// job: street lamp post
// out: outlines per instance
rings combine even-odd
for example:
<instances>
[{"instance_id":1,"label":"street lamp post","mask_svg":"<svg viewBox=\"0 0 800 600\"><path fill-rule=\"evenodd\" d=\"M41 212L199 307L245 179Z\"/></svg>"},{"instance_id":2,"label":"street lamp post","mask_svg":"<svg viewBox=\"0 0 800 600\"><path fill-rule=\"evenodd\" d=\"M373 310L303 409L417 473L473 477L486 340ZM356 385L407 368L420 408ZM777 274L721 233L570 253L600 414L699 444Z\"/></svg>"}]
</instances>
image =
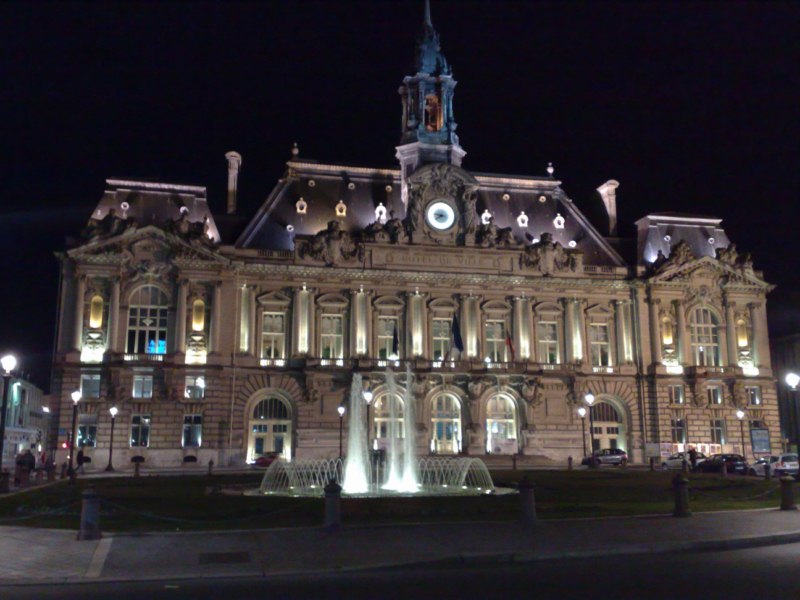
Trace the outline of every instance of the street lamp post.
<instances>
[{"instance_id":1,"label":"street lamp post","mask_svg":"<svg viewBox=\"0 0 800 600\"><path fill-rule=\"evenodd\" d=\"M113 472L114 470L112 462L113 448L114 438L115 418L118 413L118 409L113 405L109 410L111 417L111 429L110 436L109 455L108 464L105 470L107 472Z\"/></svg>"},{"instance_id":2,"label":"street lamp post","mask_svg":"<svg viewBox=\"0 0 800 600\"><path fill-rule=\"evenodd\" d=\"M597 464L595 458L595 444L593 422L593 413L592 408L595 401L595 396L590 392L584 395L584 399L589 408L590 429L591 449L589 464L590 468L596 468Z\"/></svg>"},{"instance_id":3,"label":"street lamp post","mask_svg":"<svg viewBox=\"0 0 800 600\"><path fill-rule=\"evenodd\" d=\"M795 444L800 446L800 416L797 403L797 392L798 384L800 384L800 375L793 372L788 372L785 377L785 381L789 387L792 394L792 409L789 413L794 415L792 426Z\"/></svg>"},{"instance_id":4,"label":"street lamp post","mask_svg":"<svg viewBox=\"0 0 800 600\"><path fill-rule=\"evenodd\" d=\"M583 456L586 457L587 455L586 443L585 430L585 419L587 411L585 407L581 406L577 411L582 421L582 436L583 452Z\"/></svg>"},{"instance_id":5,"label":"street lamp post","mask_svg":"<svg viewBox=\"0 0 800 600\"><path fill-rule=\"evenodd\" d=\"M70 449L68 471L70 478L74 480L74 476L75 472L73 467L77 433L77 426L78 404L80 401L82 396L80 391L76 390L71 393L71 398L73 402L73 408Z\"/></svg>"},{"instance_id":6,"label":"street lamp post","mask_svg":"<svg viewBox=\"0 0 800 600\"><path fill-rule=\"evenodd\" d=\"M339 430L339 458L341 461L343 454L343 418L346 410L344 405L339 405L337 409L339 416L340 423Z\"/></svg>"},{"instance_id":7,"label":"street lamp post","mask_svg":"<svg viewBox=\"0 0 800 600\"><path fill-rule=\"evenodd\" d=\"M8 474L2 470L2 462L4 450L4 440L9 393L9 388L12 372L16 366L16 359L13 355L9 354L0 359L3 371L3 390L2 407L0 410L0 493L8 493L9 489Z\"/></svg>"},{"instance_id":8,"label":"street lamp post","mask_svg":"<svg viewBox=\"0 0 800 600\"><path fill-rule=\"evenodd\" d=\"M367 406L366 417L366 452L370 459L371 471L372 475L370 477L371 479L377 475L377 467L373 463L372 455L371 454L369 441L370 437L370 427L371 423L370 418L370 407L374 396L371 390L368 387L362 391L362 395ZM372 481L368 482L371 486Z\"/></svg>"},{"instance_id":9,"label":"street lamp post","mask_svg":"<svg viewBox=\"0 0 800 600\"><path fill-rule=\"evenodd\" d=\"M736 416L740 423L740 431L742 450L742 457L746 460L745 440L744 433L744 422L745 412L740 409L736 411Z\"/></svg>"}]
</instances>

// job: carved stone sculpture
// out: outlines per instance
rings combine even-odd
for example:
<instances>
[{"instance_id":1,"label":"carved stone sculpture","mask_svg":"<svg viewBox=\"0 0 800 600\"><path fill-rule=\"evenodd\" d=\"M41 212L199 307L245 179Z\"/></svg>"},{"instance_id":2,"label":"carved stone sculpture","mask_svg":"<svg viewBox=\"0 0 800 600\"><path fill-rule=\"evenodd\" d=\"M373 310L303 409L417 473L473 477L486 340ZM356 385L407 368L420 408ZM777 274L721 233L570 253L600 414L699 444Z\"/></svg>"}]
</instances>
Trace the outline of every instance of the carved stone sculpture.
<instances>
[{"instance_id":1,"label":"carved stone sculpture","mask_svg":"<svg viewBox=\"0 0 800 600\"><path fill-rule=\"evenodd\" d=\"M552 234L546 232L542 234L539 242L526 247L520 258L520 267L538 270L544 275L551 275L558 272L570 271L574 272L583 268L583 257L581 252L576 250L567 250L559 243L553 241Z\"/></svg>"},{"instance_id":2,"label":"carved stone sculpture","mask_svg":"<svg viewBox=\"0 0 800 600\"><path fill-rule=\"evenodd\" d=\"M316 260L324 261L327 266L334 266L357 257L363 256L363 245L355 241L349 233L342 230L338 221L333 220L328 223L327 229L316 234L307 245L301 246L300 252L302 257L308 256Z\"/></svg>"}]
</instances>

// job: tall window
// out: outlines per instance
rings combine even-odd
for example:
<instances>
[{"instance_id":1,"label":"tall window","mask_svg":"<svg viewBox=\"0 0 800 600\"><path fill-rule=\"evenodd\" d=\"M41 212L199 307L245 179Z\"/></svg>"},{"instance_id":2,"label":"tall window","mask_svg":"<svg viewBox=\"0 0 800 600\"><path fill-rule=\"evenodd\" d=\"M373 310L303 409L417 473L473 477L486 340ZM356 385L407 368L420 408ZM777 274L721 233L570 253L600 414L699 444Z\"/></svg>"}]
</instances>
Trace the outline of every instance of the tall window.
<instances>
[{"instance_id":1,"label":"tall window","mask_svg":"<svg viewBox=\"0 0 800 600\"><path fill-rule=\"evenodd\" d=\"M537 325L537 341L539 357L540 362L548 364L559 364L558 326L557 322L547 321L539 321Z\"/></svg>"},{"instance_id":2,"label":"tall window","mask_svg":"<svg viewBox=\"0 0 800 600\"><path fill-rule=\"evenodd\" d=\"M518 450L517 441L517 426L515 404L510 398L502 395L497 395L488 400L486 412L486 452L496 454L513 454Z\"/></svg>"},{"instance_id":3,"label":"tall window","mask_svg":"<svg viewBox=\"0 0 800 600\"><path fill-rule=\"evenodd\" d=\"M725 444L725 433L724 420L720 419L712 419L710 423L711 441L712 444Z\"/></svg>"},{"instance_id":4,"label":"tall window","mask_svg":"<svg viewBox=\"0 0 800 600\"><path fill-rule=\"evenodd\" d=\"M681 384L668 385L669 399L670 404L685 404L684 386Z\"/></svg>"},{"instance_id":5,"label":"tall window","mask_svg":"<svg viewBox=\"0 0 800 600\"><path fill-rule=\"evenodd\" d=\"M675 444L685 444L686 438L686 427L684 419L671 419L671 428L672 442Z\"/></svg>"},{"instance_id":6,"label":"tall window","mask_svg":"<svg viewBox=\"0 0 800 600\"><path fill-rule=\"evenodd\" d=\"M456 397L450 394L440 394L432 400L432 409L431 413L432 423L431 452L439 454L455 454L461 451L461 408L460 403Z\"/></svg>"},{"instance_id":7,"label":"tall window","mask_svg":"<svg viewBox=\"0 0 800 600\"><path fill-rule=\"evenodd\" d=\"M130 443L131 447L145 447L149 446L149 438L151 419L150 414L132 414Z\"/></svg>"},{"instance_id":8,"label":"tall window","mask_svg":"<svg viewBox=\"0 0 800 600\"><path fill-rule=\"evenodd\" d=\"M184 398L199 400L204 398L205 388L206 385L204 376L200 375L191 375L185 377L185 387Z\"/></svg>"},{"instance_id":9,"label":"tall window","mask_svg":"<svg viewBox=\"0 0 800 600\"><path fill-rule=\"evenodd\" d=\"M202 415L194 414L184 415L182 443L183 447L200 447L202 442L202 424L203 420Z\"/></svg>"},{"instance_id":10,"label":"tall window","mask_svg":"<svg viewBox=\"0 0 800 600\"><path fill-rule=\"evenodd\" d=\"M438 318L434 318L432 324L432 353L434 361L442 361L447 354L450 347L450 336L452 325L452 321L448 319Z\"/></svg>"},{"instance_id":11,"label":"tall window","mask_svg":"<svg viewBox=\"0 0 800 600\"><path fill-rule=\"evenodd\" d=\"M387 359L392 358L394 353L393 349L395 332L397 329L398 335L398 356L399 354L399 335L398 321L397 317L391 316L379 316L377 324L377 338L378 346L377 350L378 358L383 359Z\"/></svg>"},{"instance_id":12,"label":"tall window","mask_svg":"<svg viewBox=\"0 0 800 600\"><path fill-rule=\"evenodd\" d=\"M400 397L387 394L377 400L375 404L374 417L374 438L378 439L378 444L383 447L392 443L392 439L400 439L405 437L403 418L403 402Z\"/></svg>"},{"instance_id":13,"label":"tall window","mask_svg":"<svg viewBox=\"0 0 800 600\"><path fill-rule=\"evenodd\" d=\"M153 392L153 377L150 375L133 375L133 381L132 398L152 398Z\"/></svg>"},{"instance_id":14,"label":"tall window","mask_svg":"<svg viewBox=\"0 0 800 600\"><path fill-rule=\"evenodd\" d=\"M707 387L707 395L709 404L714 405L721 405L723 402L723 394L722 387L717 385L713 385Z\"/></svg>"},{"instance_id":15,"label":"tall window","mask_svg":"<svg viewBox=\"0 0 800 600\"><path fill-rule=\"evenodd\" d=\"M506 348L505 325L503 320L498 320L494 319L486 321L485 330L485 336L486 356L493 362L507 362Z\"/></svg>"},{"instance_id":16,"label":"tall window","mask_svg":"<svg viewBox=\"0 0 800 600\"><path fill-rule=\"evenodd\" d=\"M591 323L589 327L589 337L592 366L611 366L611 362L609 336L608 323Z\"/></svg>"},{"instance_id":17,"label":"tall window","mask_svg":"<svg viewBox=\"0 0 800 600\"><path fill-rule=\"evenodd\" d=\"M97 414L81 414L79 417L77 437L76 440L78 447L93 447L96 445L97 429Z\"/></svg>"},{"instance_id":18,"label":"tall window","mask_svg":"<svg viewBox=\"0 0 800 600\"><path fill-rule=\"evenodd\" d=\"M87 399L95 399L100 397L100 374L81 374L81 385L80 389L82 398Z\"/></svg>"},{"instance_id":19,"label":"tall window","mask_svg":"<svg viewBox=\"0 0 800 600\"><path fill-rule=\"evenodd\" d=\"M761 393L760 386L745 386L745 394L749 405L754 406L761 404Z\"/></svg>"},{"instance_id":20,"label":"tall window","mask_svg":"<svg viewBox=\"0 0 800 600\"><path fill-rule=\"evenodd\" d=\"M719 342L718 323L716 318L712 312L706 308L697 308L692 312L691 327L691 340L692 352L694 359L694 364L698 366L720 366Z\"/></svg>"},{"instance_id":21,"label":"tall window","mask_svg":"<svg viewBox=\"0 0 800 600\"><path fill-rule=\"evenodd\" d=\"M252 461L268 453L275 452L287 460L291 460L291 414L289 406L282 400L276 397L269 397L259 402L253 409L249 426L248 461Z\"/></svg>"},{"instance_id":22,"label":"tall window","mask_svg":"<svg viewBox=\"0 0 800 600\"><path fill-rule=\"evenodd\" d=\"M320 353L321 358L330 359L338 359L343 358L343 324L341 315L322 315L321 322Z\"/></svg>"},{"instance_id":23,"label":"tall window","mask_svg":"<svg viewBox=\"0 0 800 600\"><path fill-rule=\"evenodd\" d=\"M132 295L129 307L128 332L126 352L133 354L166 354L168 301L167 297L158 287L146 285L139 288Z\"/></svg>"},{"instance_id":24,"label":"tall window","mask_svg":"<svg viewBox=\"0 0 800 600\"><path fill-rule=\"evenodd\" d=\"M280 359L285 358L286 318L286 313L264 312L262 323L261 359Z\"/></svg>"}]
</instances>

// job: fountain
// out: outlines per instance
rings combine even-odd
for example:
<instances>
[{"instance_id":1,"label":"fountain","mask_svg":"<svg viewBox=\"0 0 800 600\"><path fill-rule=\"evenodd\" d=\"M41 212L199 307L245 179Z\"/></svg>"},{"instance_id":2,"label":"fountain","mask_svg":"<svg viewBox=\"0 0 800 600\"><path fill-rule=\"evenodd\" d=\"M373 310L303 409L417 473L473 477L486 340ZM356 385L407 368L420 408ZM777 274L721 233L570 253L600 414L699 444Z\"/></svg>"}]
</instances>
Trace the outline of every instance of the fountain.
<instances>
[{"instance_id":1,"label":"fountain","mask_svg":"<svg viewBox=\"0 0 800 600\"><path fill-rule=\"evenodd\" d=\"M291 462L280 460L273 462L264 474L258 493L303 496L322 496L325 485L332 479L342 486L343 494L352 496L487 494L495 491L491 477L484 463L477 458L461 457L429 457L417 458L415 441L416 423L411 370L407 365L402 403L402 438L401 434L397 386L394 373L388 367L386 374L387 395L383 401L388 402L389 418L384 466L371 460L368 446L362 376L356 372L353 376L349 401L347 459L296 460Z\"/></svg>"}]
</instances>

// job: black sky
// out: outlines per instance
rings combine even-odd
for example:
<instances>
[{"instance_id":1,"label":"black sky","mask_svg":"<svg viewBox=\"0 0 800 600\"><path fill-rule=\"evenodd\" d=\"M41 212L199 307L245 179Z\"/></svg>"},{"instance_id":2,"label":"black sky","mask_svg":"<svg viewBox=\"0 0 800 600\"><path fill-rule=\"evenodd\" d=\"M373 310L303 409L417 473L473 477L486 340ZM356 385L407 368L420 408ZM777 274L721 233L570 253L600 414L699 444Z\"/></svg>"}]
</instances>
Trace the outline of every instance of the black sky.
<instances>
[{"instance_id":1,"label":"black sky","mask_svg":"<svg viewBox=\"0 0 800 600\"><path fill-rule=\"evenodd\" d=\"M48 389L58 267L52 253L64 247L64 237L79 232L111 176L132 176L208 186L213 211L224 211L225 151L238 150L243 156L240 208L252 214L282 173L292 142L297 141L304 157L369 166L393 166L400 121L399 84L410 67L422 16L422 1L295 1L275 2L7 2L0 4L0 106L2 113L0 176L0 245L5 261L0 309L0 349L14 349L37 384ZM455 111L467 170L541 175L550 160L568 195L591 216L599 212L594 188L611 178L619 180L618 200L623 233L633 234L633 221L654 210L720 215L729 236L779 288L769 297L772 335L796 332L800 261L797 257L800 144L800 2L568 2L432 0L433 21L457 80Z\"/></svg>"}]
</instances>

